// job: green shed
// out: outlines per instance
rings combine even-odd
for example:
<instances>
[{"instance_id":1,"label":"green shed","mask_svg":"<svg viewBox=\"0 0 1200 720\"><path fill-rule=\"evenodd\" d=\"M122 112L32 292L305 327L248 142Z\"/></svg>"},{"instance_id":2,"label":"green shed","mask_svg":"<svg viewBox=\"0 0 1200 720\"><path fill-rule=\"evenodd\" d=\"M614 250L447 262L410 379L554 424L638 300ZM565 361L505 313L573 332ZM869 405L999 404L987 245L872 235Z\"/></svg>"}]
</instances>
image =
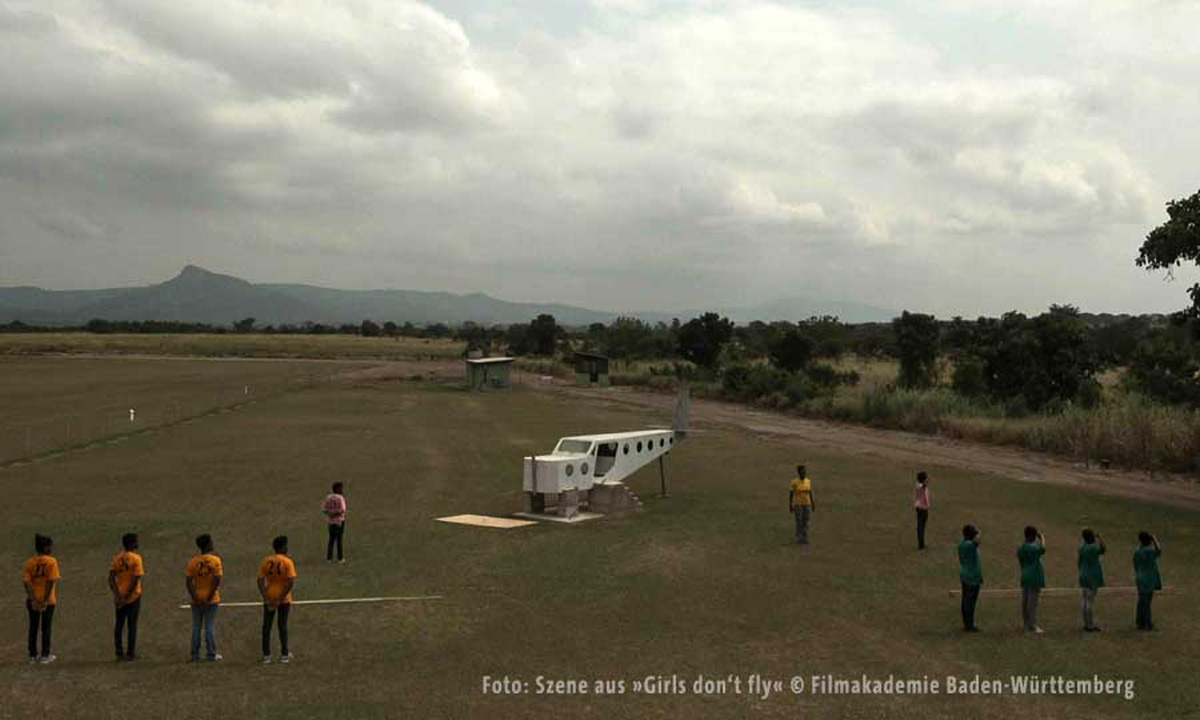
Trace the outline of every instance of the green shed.
<instances>
[{"instance_id":1,"label":"green shed","mask_svg":"<svg viewBox=\"0 0 1200 720\"><path fill-rule=\"evenodd\" d=\"M511 369L514 358L508 357L497 357L495 358L465 358L466 381L469 388L474 390L488 388L511 388Z\"/></svg>"},{"instance_id":2,"label":"green shed","mask_svg":"<svg viewBox=\"0 0 1200 720\"><path fill-rule=\"evenodd\" d=\"M582 386L610 386L609 371L609 357L593 353L575 352L574 359L576 384Z\"/></svg>"}]
</instances>

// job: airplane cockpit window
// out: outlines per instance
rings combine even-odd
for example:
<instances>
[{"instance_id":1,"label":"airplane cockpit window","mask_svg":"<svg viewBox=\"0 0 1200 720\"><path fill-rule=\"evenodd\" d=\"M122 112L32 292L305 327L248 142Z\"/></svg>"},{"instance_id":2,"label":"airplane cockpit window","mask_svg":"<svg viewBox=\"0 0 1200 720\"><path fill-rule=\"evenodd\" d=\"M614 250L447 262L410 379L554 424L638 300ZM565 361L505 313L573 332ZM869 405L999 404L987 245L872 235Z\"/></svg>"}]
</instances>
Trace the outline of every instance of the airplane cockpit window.
<instances>
[{"instance_id":1,"label":"airplane cockpit window","mask_svg":"<svg viewBox=\"0 0 1200 720\"><path fill-rule=\"evenodd\" d=\"M584 440L562 439L554 452L579 453L585 454L590 451L592 443Z\"/></svg>"}]
</instances>

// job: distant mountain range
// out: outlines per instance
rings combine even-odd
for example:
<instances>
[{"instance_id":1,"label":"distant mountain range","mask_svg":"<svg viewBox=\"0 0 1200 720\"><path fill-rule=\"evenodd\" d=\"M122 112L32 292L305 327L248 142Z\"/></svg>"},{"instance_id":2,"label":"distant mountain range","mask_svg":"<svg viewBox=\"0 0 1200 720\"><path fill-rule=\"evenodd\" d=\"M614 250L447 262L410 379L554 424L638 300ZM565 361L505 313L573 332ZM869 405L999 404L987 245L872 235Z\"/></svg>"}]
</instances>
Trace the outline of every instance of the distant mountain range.
<instances>
[{"instance_id":1,"label":"distant mountain range","mask_svg":"<svg viewBox=\"0 0 1200 720\"><path fill-rule=\"evenodd\" d=\"M137 321L157 320L218 324L227 324L252 316L259 324L356 323L366 319L424 324L437 322L455 325L469 321L485 325L527 322L541 313L552 314L561 325L578 326L611 321L619 315L635 316L649 322L669 321L676 316L685 321L703 311L622 313L587 309L569 305L510 302L478 293L464 295L404 290L342 290L295 284L256 284L188 264L176 278L151 286L94 290L53 291L34 287L0 287L0 324L15 321L41 325L81 325L93 319ZM898 312L859 303L790 299L747 308L710 308L738 322L785 320L795 321L815 315L835 315L848 323L888 321Z\"/></svg>"}]
</instances>

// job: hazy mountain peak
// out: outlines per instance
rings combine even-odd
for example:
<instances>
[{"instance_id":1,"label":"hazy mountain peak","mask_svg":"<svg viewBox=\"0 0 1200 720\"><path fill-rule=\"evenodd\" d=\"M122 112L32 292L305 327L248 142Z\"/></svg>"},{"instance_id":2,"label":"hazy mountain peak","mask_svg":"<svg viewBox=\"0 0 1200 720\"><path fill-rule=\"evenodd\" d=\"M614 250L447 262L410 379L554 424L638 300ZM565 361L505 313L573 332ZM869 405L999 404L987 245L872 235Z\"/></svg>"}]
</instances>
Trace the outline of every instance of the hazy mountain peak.
<instances>
[{"instance_id":1,"label":"hazy mountain peak","mask_svg":"<svg viewBox=\"0 0 1200 720\"><path fill-rule=\"evenodd\" d=\"M187 264L178 275L165 283L169 286L187 286L221 284L227 285L234 284L241 286L251 286L248 281L233 276L216 273L192 264Z\"/></svg>"},{"instance_id":2,"label":"hazy mountain peak","mask_svg":"<svg viewBox=\"0 0 1200 720\"><path fill-rule=\"evenodd\" d=\"M619 315L638 317L648 322L669 322L674 316L686 320L700 312L623 312L599 311L562 304L505 301L481 292L464 294L399 290L358 291L289 284L255 284L188 263L173 279L149 286L88 291L48 291L0 287L0 323L18 319L31 323L82 324L96 317L109 320L166 320L227 324L251 316L261 324L298 324L308 321L327 323L358 323L363 320L457 324L469 321L481 324L504 324L526 322L543 313L554 315L560 324L583 327L595 322L610 322ZM890 311L856 303L794 298L747 308L713 308L736 322L784 320L795 321L814 315L836 315L846 322L885 321L896 315Z\"/></svg>"}]
</instances>

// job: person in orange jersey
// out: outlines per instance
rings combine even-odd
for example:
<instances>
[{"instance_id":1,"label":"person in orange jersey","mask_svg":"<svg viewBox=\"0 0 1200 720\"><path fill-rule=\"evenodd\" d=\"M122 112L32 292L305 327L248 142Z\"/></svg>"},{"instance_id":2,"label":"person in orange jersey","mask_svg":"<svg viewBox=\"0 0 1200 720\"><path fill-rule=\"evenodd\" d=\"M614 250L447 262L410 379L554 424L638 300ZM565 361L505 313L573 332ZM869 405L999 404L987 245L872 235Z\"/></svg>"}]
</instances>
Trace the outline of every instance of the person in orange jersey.
<instances>
[{"instance_id":1,"label":"person in orange jersey","mask_svg":"<svg viewBox=\"0 0 1200 720\"><path fill-rule=\"evenodd\" d=\"M122 538L123 551L115 555L110 563L108 584L114 598L115 612L114 644L116 659L120 661L126 660L131 661L136 659L137 630L144 572L144 564L141 555L136 552L139 546L137 533L125 533ZM126 624L128 628L128 642L123 646L123 637Z\"/></svg>"},{"instance_id":2,"label":"person in orange jersey","mask_svg":"<svg viewBox=\"0 0 1200 720\"><path fill-rule=\"evenodd\" d=\"M201 628L203 627L208 662L222 660L218 650L215 635L215 622L220 601L219 589L223 578L223 567L220 557L215 555L212 537L206 533L196 538L196 544L200 552L191 558L186 569L186 585L191 601L192 618L191 655L192 662L199 661Z\"/></svg>"},{"instance_id":3,"label":"person in orange jersey","mask_svg":"<svg viewBox=\"0 0 1200 720\"><path fill-rule=\"evenodd\" d=\"M57 584L61 577L58 561L52 556L53 545L51 537L35 534L35 554L24 563L22 578L27 597L26 605L29 619L28 642L29 662L47 664L54 662L57 657L51 653L52 623L57 601ZM39 626L41 633L41 652L39 656L37 643Z\"/></svg>"},{"instance_id":4,"label":"person in orange jersey","mask_svg":"<svg viewBox=\"0 0 1200 720\"><path fill-rule=\"evenodd\" d=\"M274 553L265 557L260 564L257 575L257 584L264 603L264 609L262 631L262 662L266 664L272 662L271 641L272 625L277 622L281 647L280 663L289 663L292 659L288 642L288 620L293 599L292 591L297 574L294 563L288 555L288 537L279 535L272 542Z\"/></svg>"}]
</instances>

